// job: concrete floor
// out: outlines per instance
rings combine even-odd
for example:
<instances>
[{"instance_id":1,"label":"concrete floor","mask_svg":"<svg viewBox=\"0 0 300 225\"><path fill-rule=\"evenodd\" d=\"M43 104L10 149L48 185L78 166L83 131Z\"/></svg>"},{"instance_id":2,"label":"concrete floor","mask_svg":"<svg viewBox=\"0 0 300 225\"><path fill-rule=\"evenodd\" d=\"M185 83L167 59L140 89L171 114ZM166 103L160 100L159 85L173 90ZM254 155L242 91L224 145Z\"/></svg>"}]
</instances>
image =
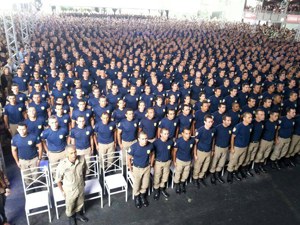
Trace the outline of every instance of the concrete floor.
<instances>
[{"instance_id":1,"label":"concrete floor","mask_svg":"<svg viewBox=\"0 0 300 225\"><path fill-rule=\"evenodd\" d=\"M199 190L191 184L188 185L186 194L176 195L173 189L167 189L171 196L167 201L163 197L158 201L154 201L152 195L148 197L150 204L148 208L136 209L131 198L131 188L129 191L128 203L124 202L124 194L119 194L112 197L112 206L108 207L107 196L104 197L104 208L101 209L99 200L95 200L91 201L86 204L86 216L91 220L86 224L95 225L114 225L118 224L127 225L154 225L158 224L187 225L253 225L300 225L300 166L294 168L287 168L280 171L270 171L266 174L261 175L231 184L227 184L204 187ZM6 209L10 224L25 225L26 221L24 210L24 196L19 171L13 161L9 150L4 151L6 161L7 169L12 188L12 194L7 200ZM30 225L41 225L48 224L48 216L46 213L30 217ZM67 219L64 213L64 208L60 208L61 218L57 221L54 209L52 209L52 225L62 225L67 224ZM77 224L83 224L81 221Z\"/></svg>"}]
</instances>

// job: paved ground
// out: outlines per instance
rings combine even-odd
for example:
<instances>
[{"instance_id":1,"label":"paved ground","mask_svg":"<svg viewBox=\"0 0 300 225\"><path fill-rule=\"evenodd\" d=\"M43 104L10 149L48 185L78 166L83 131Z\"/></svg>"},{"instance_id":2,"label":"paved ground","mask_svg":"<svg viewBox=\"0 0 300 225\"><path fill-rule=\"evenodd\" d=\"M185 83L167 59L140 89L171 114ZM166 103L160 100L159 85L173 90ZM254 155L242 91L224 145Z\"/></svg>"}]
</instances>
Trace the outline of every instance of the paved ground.
<instances>
[{"instance_id":1,"label":"paved ground","mask_svg":"<svg viewBox=\"0 0 300 225\"><path fill-rule=\"evenodd\" d=\"M101 210L99 200L90 201L87 205L87 215L90 220L87 224L94 225L114 225L118 224L127 225L148 225L165 224L180 225L184 224L189 225L228 225L300 225L300 166L294 168L287 168L280 171L274 171L232 184L227 184L212 186L198 190L189 183L186 194L176 195L173 189L168 190L171 195L168 201L162 198L158 201L154 201L151 195L149 198L150 204L149 208L136 209L131 198L131 189L129 193L128 203L124 202L124 194L113 196L111 208L108 206L107 197L104 197L104 208ZM25 225L26 221L24 211L24 196L20 179L20 174L16 166L13 162L9 152L5 151L8 175L12 184L12 195L8 198L6 207L7 211L7 215L12 224ZM30 217L30 225L41 225L48 224L48 217L46 213ZM54 208L52 211L53 225L62 225L67 224L67 220L65 216L63 207L60 211L62 215L60 220L56 220Z\"/></svg>"}]
</instances>

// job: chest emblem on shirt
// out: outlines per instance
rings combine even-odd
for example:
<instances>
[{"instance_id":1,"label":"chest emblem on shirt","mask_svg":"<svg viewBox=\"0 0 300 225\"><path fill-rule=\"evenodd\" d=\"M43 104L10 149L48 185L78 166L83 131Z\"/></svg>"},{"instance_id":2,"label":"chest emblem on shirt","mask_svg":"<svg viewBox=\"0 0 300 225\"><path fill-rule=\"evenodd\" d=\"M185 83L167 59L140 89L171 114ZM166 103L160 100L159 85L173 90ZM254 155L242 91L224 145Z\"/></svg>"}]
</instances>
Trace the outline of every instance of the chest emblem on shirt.
<instances>
[{"instance_id":1,"label":"chest emblem on shirt","mask_svg":"<svg viewBox=\"0 0 300 225\"><path fill-rule=\"evenodd\" d=\"M171 149L171 146L169 145L168 144L167 149Z\"/></svg>"},{"instance_id":2,"label":"chest emblem on shirt","mask_svg":"<svg viewBox=\"0 0 300 225\"><path fill-rule=\"evenodd\" d=\"M65 118L64 123L67 123L67 119L66 120Z\"/></svg>"},{"instance_id":3,"label":"chest emblem on shirt","mask_svg":"<svg viewBox=\"0 0 300 225\"><path fill-rule=\"evenodd\" d=\"M154 123L154 126L157 126L157 123Z\"/></svg>"},{"instance_id":4,"label":"chest emblem on shirt","mask_svg":"<svg viewBox=\"0 0 300 225\"><path fill-rule=\"evenodd\" d=\"M111 126L110 125L109 130L113 130L113 127Z\"/></svg>"},{"instance_id":5,"label":"chest emblem on shirt","mask_svg":"<svg viewBox=\"0 0 300 225\"><path fill-rule=\"evenodd\" d=\"M23 101L23 97L20 97L19 100L22 101Z\"/></svg>"},{"instance_id":6,"label":"chest emblem on shirt","mask_svg":"<svg viewBox=\"0 0 300 225\"><path fill-rule=\"evenodd\" d=\"M194 147L193 146L193 144L190 144L190 148Z\"/></svg>"},{"instance_id":7,"label":"chest emblem on shirt","mask_svg":"<svg viewBox=\"0 0 300 225\"><path fill-rule=\"evenodd\" d=\"M86 117L90 117L90 114L88 113L86 113Z\"/></svg>"},{"instance_id":8,"label":"chest emblem on shirt","mask_svg":"<svg viewBox=\"0 0 300 225\"><path fill-rule=\"evenodd\" d=\"M147 150L147 154L150 154L150 150Z\"/></svg>"},{"instance_id":9,"label":"chest emblem on shirt","mask_svg":"<svg viewBox=\"0 0 300 225\"><path fill-rule=\"evenodd\" d=\"M38 129L41 129L42 127L42 125L38 125Z\"/></svg>"},{"instance_id":10,"label":"chest emblem on shirt","mask_svg":"<svg viewBox=\"0 0 300 225\"><path fill-rule=\"evenodd\" d=\"M19 107L18 110L21 111L22 111L22 108Z\"/></svg>"},{"instance_id":11,"label":"chest emblem on shirt","mask_svg":"<svg viewBox=\"0 0 300 225\"><path fill-rule=\"evenodd\" d=\"M43 110L45 110L45 107L43 106L40 108Z\"/></svg>"},{"instance_id":12,"label":"chest emblem on shirt","mask_svg":"<svg viewBox=\"0 0 300 225\"><path fill-rule=\"evenodd\" d=\"M175 126L178 124L175 122L174 125Z\"/></svg>"},{"instance_id":13,"label":"chest emblem on shirt","mask_svg":"<svg viewBox=\"0 0 300 225\"><path fill-rule=\"evenodd\" d=\"M214 133L212 133L211 135L213 138L214 134Z\"/></svg>"},{"instance_id":14,"label":"chest emblem on shirt","mask_svg":"<svg viewBox=\"0 0 300 225\"><path fill-rule=\"evenodd\" d=\"M137 125L138 124L134 123L134 127L137 127Z\"/></svg>"},{"instance_id":15,"label":"chest emblem on shirt","mask_svg":"<svg viewBox=\"0 0 300 225\"><path fill-rule=\"evenodd\" d=\"M62 139L63 139L63 135L59 135L59 138Z\"/></svg>"},{"instance_id":16,"label":"chest emblem on shirt","mask_svg":"<svg viewBox=\"0 0 300 225\"><path fill-rule=\"evenodd\" d=\"M89 135L91 133L88 131L86 131L86 135Z\"/></svg>"},{"instance_id":17,"label":"chest emblem on shirt","mask_svg":"<svg viewBox=\"0 0 300 225\"><path fill-rule=\"evenodd\" d=\"M33 143L30 139L28 142L28 145L32 145Z\"/></svg>"},{"instance_id":18,"label":"chest emblem on shirt","mask_svg":"<svg viewBox=\"0 0 300 225\"><path fill-rule=\"evenodd\" d=\"M63 93L63 96L66 96L66 93Z\"/></svg>"}]
</instances>

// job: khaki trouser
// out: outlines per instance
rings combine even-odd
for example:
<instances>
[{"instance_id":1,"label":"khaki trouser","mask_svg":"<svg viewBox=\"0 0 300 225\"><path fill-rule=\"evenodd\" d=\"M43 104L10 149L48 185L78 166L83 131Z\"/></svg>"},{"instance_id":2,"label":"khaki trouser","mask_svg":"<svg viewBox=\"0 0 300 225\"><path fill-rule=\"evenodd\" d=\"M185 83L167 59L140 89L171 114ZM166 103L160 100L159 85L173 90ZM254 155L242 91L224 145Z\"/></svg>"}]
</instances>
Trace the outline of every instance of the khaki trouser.
<instances>
[{"instance_id":1,"label":"khaki trouser","mask_svg":"<svg viewBox=\"0 0 300 225\"><path fill-rule=\"evenodd\" d=\"M90 156L92 155L91 150L91 148L89 147L85 149L76 149L77 155L80 156L85 156L86 163L87 167L87 169L86 173L89 174L90 172Z\"/></svg>"},{"instance_id":2,"label":"khaki trouser","mask_svg":"<svg viewBox=\"0 0 300 225\"><path fill-rule=\"evenodd\" d=\"M137 141L135 140L130 142L122 141L123 149L121 149L122 153L122 157L123 163L124 165L128 165L126 159L126 155L131 145L135 143Z\"/></svg>"},{"instance_id":3,"label":"khaki trouser","mask_svg":"<svg viewBox=\"0 0 300 225\"><path fill-rule=\"evenodd\" d=\"M279 137L279 143L275 145L275 147L271 155L270 159L273 161L281 159L283 157L287 154L289 147L290 141L291 143L291 138L283 138Z\"/></svg>"},{"instance_id":4,"label":"khaki trouser","mask_svg":"<svg viewBox=\"0 0 300 225\"><path fill-rule=\"evenodd\" d=\"M189 175L191 166L191 161L182 161L178 159L176 159L176 165L175 170L174 183L185 182L187 179Z\"/></svg>"},{"instance_id":5,"label":"khaki trouser","mask_svg":"<svg viewBox=\"0 0 300 225\"><path fill-rule=\"evenodd\" d=\"M210 163L211 157L211 152L206 152L198 150L197 151L197 158L194 163L193 178L194 179L202 179L207 171Z\"/></svg>"},{"instance_id":6,"label":"khaki trouser","mask_svg":"<svg viewBox=\"0 0 300 225\"><path fill-rule=\"evenodd\" d=\"M27 187L30 183L34 182L35 178L36 180L38 175L37 173L38 171L37 166L38 161L38 157L36 157L34 158L29 160L19 159L20 167L21 171L22 170L30 169L30 172L28 171L27 173L36 173L28 179L24 179L24 181Z\"/></svg>"},{"instance_id":7,"label":"khaki trouser","mask_svg":"<svg viewBox=\"0 0 300 225\"><path fill-rule=\"evenodd\" d=\"M165 184L168 180L169 175L170 171L171 160L169 160L166 162L155 161L154 170L154 181L153 188L156 189L161 188L165 188Z\"/></svg>"},{"instance_id":8,"label":"khaki trouser","mask_svg":"<svg viewBox=\"0 0 300 225\"><path fill-rule=\"evenodd\" d=\"M300 135L293 135L292 137L290 146L288 152L286 156L287 158L295 156L296 154L300 152Z\"/></svg>"},{"instance_id":9,"label":"khaki trouser","mask_svg":"<svg viewBox=\"0 0 300 225\"><path fill-rule=\"evenodd\" d=\"M245 161L243 162L243 166L246 166L250 164L254 159L257 153L259 146L259 142L255 143L253 142L252 141L249 145L248 149L247 149Z\"/></svg>"},{"instance_id":10,"label":"khaki trouser","mask_svg":"<svg viewBox=\"0 0 300 225\"><path fill-rule=\"evenodd\" d=\"M66 158L66 154L64 149L63 151L59 152L54 152L48 151L48 155L49 163L53 164L54 163L58 162L63 159Z\"/></svg>"},{"instance_id":11,"label":"khaki trouser","mask_svg":"<svg viewBox=\"0 0 300 225\"><path fill-rule=\"evenodd\" d=\"M140 194L144 194L149 186L150 176L150 165L144 168L141 168L133 166L133 170L132 172L134 180L133 181L133 194L134 196L138 196Z\"/></svg>"},{"instance_id":12,"label":"khaki trouser","mask_svg":"<svg viewBox=\"0 0 300 225\"><path fill-rule=\"evenodd\" d=\"M73 190L67 190L69 189L64 187L65 196L66 210L66 216L69 217L70 217L76 213L76 212L80 212L82 210L84 203L84 187L77 187Z\"/></svg>"},{"instance_id":13,"label":"khaki trouser","mask_svg":"<svg viewBox=\"0 0 300 225\"><path fill-rule=\"evenodd\" d=\"M267 141L263 139L261 139L259 146L258 152L257 153L255 157L255 163L262 163L268 158L273 147L273 145L274 141Z\"/></svg>"},{"instance_id":14,"label":"khaki trouser","mask_svg":"<svg viewBox=\"0 0 300 225\"><path fill-rule=\"evenodd\" d=\"M115 152L115 147L114 142L112 142L108 144L104 144L98 143L98 147L97 152L98 150L99 159L101 163L101 166L103 166L102 163L102 155ZM106 162L104 166L105 166L105 168L113 162L113 158L112 156L114 155L109 155L110 158L107 161L105 157L104 159L105 163Z\"/></svg>"},{"instance_id":15,"label":"khaki trouser","mask_svg":"<svg viewBox=\"0 0 300 225\"><path fill-rule=\"evenodd\" d=\"M228 146L227 148L223 148L216 146L215 145L215 150L214 154L212 158L212 162L210 168L210 173L221 172L225 164L228 151Z\"/></svg>"},{"instance_id":16,"label":"khaki trouser","mask_svg":"<svg viewBox=\"0 0 300 225\"><path fill-rule=\"evenodd\" d=\"M241 148L234 146L234 153L230 153L230 157L229 162L227 169L230 172L237 171L240 166L241 166L244 161L246 156L246 152L248 147Z\"/></svg>"},{"instance_id":17,"label":"khaki trouser","mask_svg":"<svg viewBox=\"0 0 300 225\"><path fill-rule=\"evenodd\" d=\"M12 138L15 134L19 133L17 131L18 124L9 124L11 134Z\"/></svg>"}]
</instances>

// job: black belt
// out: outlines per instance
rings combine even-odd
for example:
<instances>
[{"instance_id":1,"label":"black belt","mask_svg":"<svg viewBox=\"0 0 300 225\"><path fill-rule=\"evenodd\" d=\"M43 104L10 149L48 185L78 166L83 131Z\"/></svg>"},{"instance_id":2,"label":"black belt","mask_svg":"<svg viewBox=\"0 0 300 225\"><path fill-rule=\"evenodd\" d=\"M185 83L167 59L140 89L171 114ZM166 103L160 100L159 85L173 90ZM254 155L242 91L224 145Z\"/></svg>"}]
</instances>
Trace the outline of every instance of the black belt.
<instances>
[{"instance_id":1,"label":"black belt","mask_svg":"<svg viewBox=\"0 0 300 225\"><path fill-rule=\"evenodd\" d=\"M252 141L249 143L259 143L259 141Z\"/></svg>"},{"instance_id":2,"label":"black belt","mask_svg":"<svg viewBox=\"0 0 300 225\"><path fill-rule=\"evenodd\" d=\"M140 166L135 166L134 164L134 167L138 168L142 168L143 169L149 166L150 165L148 165L144 167Z\"/></svg>"},{"instance_id":3,"label":"black belt","mask_svg":"<svg viewBox=\"0 0 300 225\"><path fill-rule=\"evenodd\" d=\"M35 157L28 159L18 158L21 160L31 160L38 157L39 156L35 156Z\"/></svg>"},{"instance_id":4,"label":"black belt","mask_svg":"<svg viewBox=\"0 0 300 225\"><path fill-rule=\"evenodd\" d=\"M170 160L165 161L159 160L155 160L155 161L164 163L169 161Z\"/></svg>"}]
</instances>

